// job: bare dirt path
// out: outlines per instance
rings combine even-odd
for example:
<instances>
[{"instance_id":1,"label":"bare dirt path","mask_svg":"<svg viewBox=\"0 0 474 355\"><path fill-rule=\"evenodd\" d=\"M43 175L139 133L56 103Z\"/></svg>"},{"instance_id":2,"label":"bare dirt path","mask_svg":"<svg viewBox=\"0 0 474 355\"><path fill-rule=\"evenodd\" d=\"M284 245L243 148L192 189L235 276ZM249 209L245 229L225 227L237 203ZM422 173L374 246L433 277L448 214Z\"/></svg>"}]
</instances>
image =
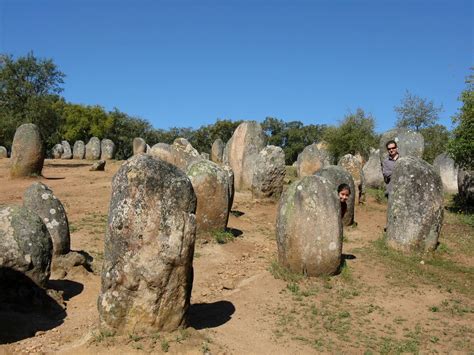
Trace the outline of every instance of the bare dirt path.
<instances>
[{"instance_id":1,"label":"bare dirt path","mask_svg":"<svg viewBox=\"0 0 474 355\"><path fill-rule=\"evenodd\" d=\"M325 352L374 353L474 351L472 339L474 330L473 273L474 235L472 227L461 223L457 216L447 213L439 250L433 255L411 257L392 252L381 242L386 207L369 196L366 204L356 208L357 226L345 229L344 252L345 263L339 275L330 278L302 279L278 267L275 238L276 203L252 200L249 194L237 193L229 226L237 237L225 244L218 244L211 238L201 238L197 241L194 264L195 274L190 315L190 328L170 334L116 336L102 333L97 328L98 316L96 302L100 286L100 266L103 253L103 239L110 195L110 183L121 162L107 162L106 172L89 172L90 162L80 161L47 160L43 173L44 178L12 180L8 177L7 158L0 161L0 204L21 204L23 192L32 182L39 180L50 186L66 207L72 234L72 250L86 250L94 259L94 272L88 272L79 266L62 279L51 278L50 287L62 291L65 302L65 315L57 323L48 325L11 343L0 343L0 354L33 353L61 353L70 354L163 353L295 354ZM15 331L13 322L9 332Z\"/></svg>"}]
</instances>

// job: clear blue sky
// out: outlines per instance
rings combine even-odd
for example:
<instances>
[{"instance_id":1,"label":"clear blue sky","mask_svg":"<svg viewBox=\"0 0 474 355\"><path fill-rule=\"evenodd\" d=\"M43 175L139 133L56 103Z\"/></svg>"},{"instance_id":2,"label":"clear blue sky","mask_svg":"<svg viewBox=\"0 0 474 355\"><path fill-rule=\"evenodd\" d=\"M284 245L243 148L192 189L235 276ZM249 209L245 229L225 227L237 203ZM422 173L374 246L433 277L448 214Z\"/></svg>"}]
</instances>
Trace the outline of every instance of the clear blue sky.
<instances>
[{"instance_id":1,"label":"clear blue sky","mask_svg":"<svg viewBox=\"0 0 474 355\"><path fill-rule=\"evenodd\" d=\"M313 0L229 0L110 1L106 0L0 0L0 52L20 56L32 50L37 57L51 58L66 75L63 95L69 102L104 106L108 111L115 107L129 114L149 120L155 128L184 127L197 127L215 122L216 118L263 120L267 115L288 121L299 120L307 124L335 124L349 111L361 107L376 118L376 130L380 132L393 127L396 119L393 107L399 104L406 90L444 106L440 123L451 128L451 117L459 107L458 96L465 87L464 81L474 63L473 31L474 30L473 0L367 0L363 1Z\"/></svg>"}]
</instances>

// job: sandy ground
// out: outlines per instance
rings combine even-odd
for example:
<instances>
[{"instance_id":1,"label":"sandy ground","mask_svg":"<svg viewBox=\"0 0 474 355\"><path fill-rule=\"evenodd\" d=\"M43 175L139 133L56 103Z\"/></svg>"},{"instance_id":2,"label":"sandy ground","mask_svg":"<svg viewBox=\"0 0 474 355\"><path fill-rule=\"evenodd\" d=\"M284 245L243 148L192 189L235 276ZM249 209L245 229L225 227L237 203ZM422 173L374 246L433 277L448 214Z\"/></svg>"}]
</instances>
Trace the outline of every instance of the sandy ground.
<instances>
[{"instance_id":1,"label":"sandy ground","mask_svg":"<svg viewBox=\"0 0 474 355\"><path fill-rule=\"evenodd\" d=\"M17 336L11 343L0 339L0 354L36 353L94 354L163 353L294 354L326 352L363 353L452 352L468 353L473 351L474 306L473 297L473 228L459 222L457 216L447 212L441 240L442 247L435 255L407 257L388 251L379 243L385 222L386 205L378 203L369 195L365 204L356 208L357 226L345 228L344 251L345 265L339 275L330 278L300 279L277 268L275 235L276 202L253 200L249 194L237 193L228 225L237 237L225 244L218 244L211 238L201 238L197 240L194 264L195 276L192 294L189 328L172 333L114 335L99 332L96 302L100 288L100 268L103 251L103 240L111 189L111 178L122 162L108 161L105 172L89 172L90 161L47 160L41 178L11 180L8 176L8 158L0 162L0 204L21 204L24 190L35 181L41 181L50 187L66 207L71 230L72 249L87 251L94 259L92 273L78 266L63 279L52 277L48 287L63 293L64 311L45 319L37 315L23 315L14 322L2 317L0 330Z\"/></svg>"}]
</instances>

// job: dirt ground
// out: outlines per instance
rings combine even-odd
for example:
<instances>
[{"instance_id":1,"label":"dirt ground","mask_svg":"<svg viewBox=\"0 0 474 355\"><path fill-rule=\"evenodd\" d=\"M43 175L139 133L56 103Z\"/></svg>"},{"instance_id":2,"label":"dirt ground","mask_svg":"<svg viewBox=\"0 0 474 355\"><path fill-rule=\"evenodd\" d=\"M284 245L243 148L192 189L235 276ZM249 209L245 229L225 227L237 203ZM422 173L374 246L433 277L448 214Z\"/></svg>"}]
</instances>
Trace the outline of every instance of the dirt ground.
<instances>
[{"instance_id":1,"label":"dirt ground","mask_svg":"<svg viewBox=\"0 0 474 355\"><path fill-rule=\"evenodd\" d=\"M467 353L474 351L474 229L465 217L446 210L439 248L434 254L407 256L388 249L383 241L386 204L377 202L374 194L368 194L366 204L357 206L355 218L358 225L344 229L344 265L339 276L305 279L278 267L275 237L276 202L253 200L249 194L237 193L229 222L234 237L225 244L219 244L211 237L197 239L194 263L194 278L188 328L171 333L131 334L120 336L98 330L97 298L100 288L100 268L103 255L103 242L111 189L111 179L122 162L108 162L104 173L88 171L91 161L46 160L43 172L44 177L15 180L8 178L8 159L0 159L0 204L21 204L24 190L35 181L41 181L50 187L65 206L70 224L72 249L85 251L94 258L92 272L77 266L62 279L52 276L48 287L63 294L64 307L52 315L24 314L12 319L0 318L0 354L37 353L87 354L150 353L302 354L323 352L360 353L454 352ZM2 340L6 333L10 341Z\"/></svg>"}]
</instances>

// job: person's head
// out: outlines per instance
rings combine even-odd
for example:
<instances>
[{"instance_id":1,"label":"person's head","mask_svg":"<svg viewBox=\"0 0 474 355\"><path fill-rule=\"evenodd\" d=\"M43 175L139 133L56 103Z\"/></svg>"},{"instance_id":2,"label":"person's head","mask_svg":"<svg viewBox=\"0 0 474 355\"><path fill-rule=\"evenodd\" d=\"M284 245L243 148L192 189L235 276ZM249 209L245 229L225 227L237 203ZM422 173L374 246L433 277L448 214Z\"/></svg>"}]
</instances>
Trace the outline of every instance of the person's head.
<instances>
[{"instance_id":1,"label":"person's head","mask_svg":"<svg viewBox=\"0 0 474 355\"><path fill-rule=\"evenodd\" d=\"M351 192L350 188L348 184L342 183L344 184L339 185L338 189L337 189L340 202L347 202L351 193Z\"/></svg>"},{"instance_id":2,"label":"person's head","mask_svg":"<svg viewBox=\"0 0 474 355\"><path fill-rule=\"evenodd\" d=\"M397 143L393 140L389 140L386 144L386 146L389 156L393 158L394 157L398 154L398 150Z\"/></svg>"}]
</instances>

